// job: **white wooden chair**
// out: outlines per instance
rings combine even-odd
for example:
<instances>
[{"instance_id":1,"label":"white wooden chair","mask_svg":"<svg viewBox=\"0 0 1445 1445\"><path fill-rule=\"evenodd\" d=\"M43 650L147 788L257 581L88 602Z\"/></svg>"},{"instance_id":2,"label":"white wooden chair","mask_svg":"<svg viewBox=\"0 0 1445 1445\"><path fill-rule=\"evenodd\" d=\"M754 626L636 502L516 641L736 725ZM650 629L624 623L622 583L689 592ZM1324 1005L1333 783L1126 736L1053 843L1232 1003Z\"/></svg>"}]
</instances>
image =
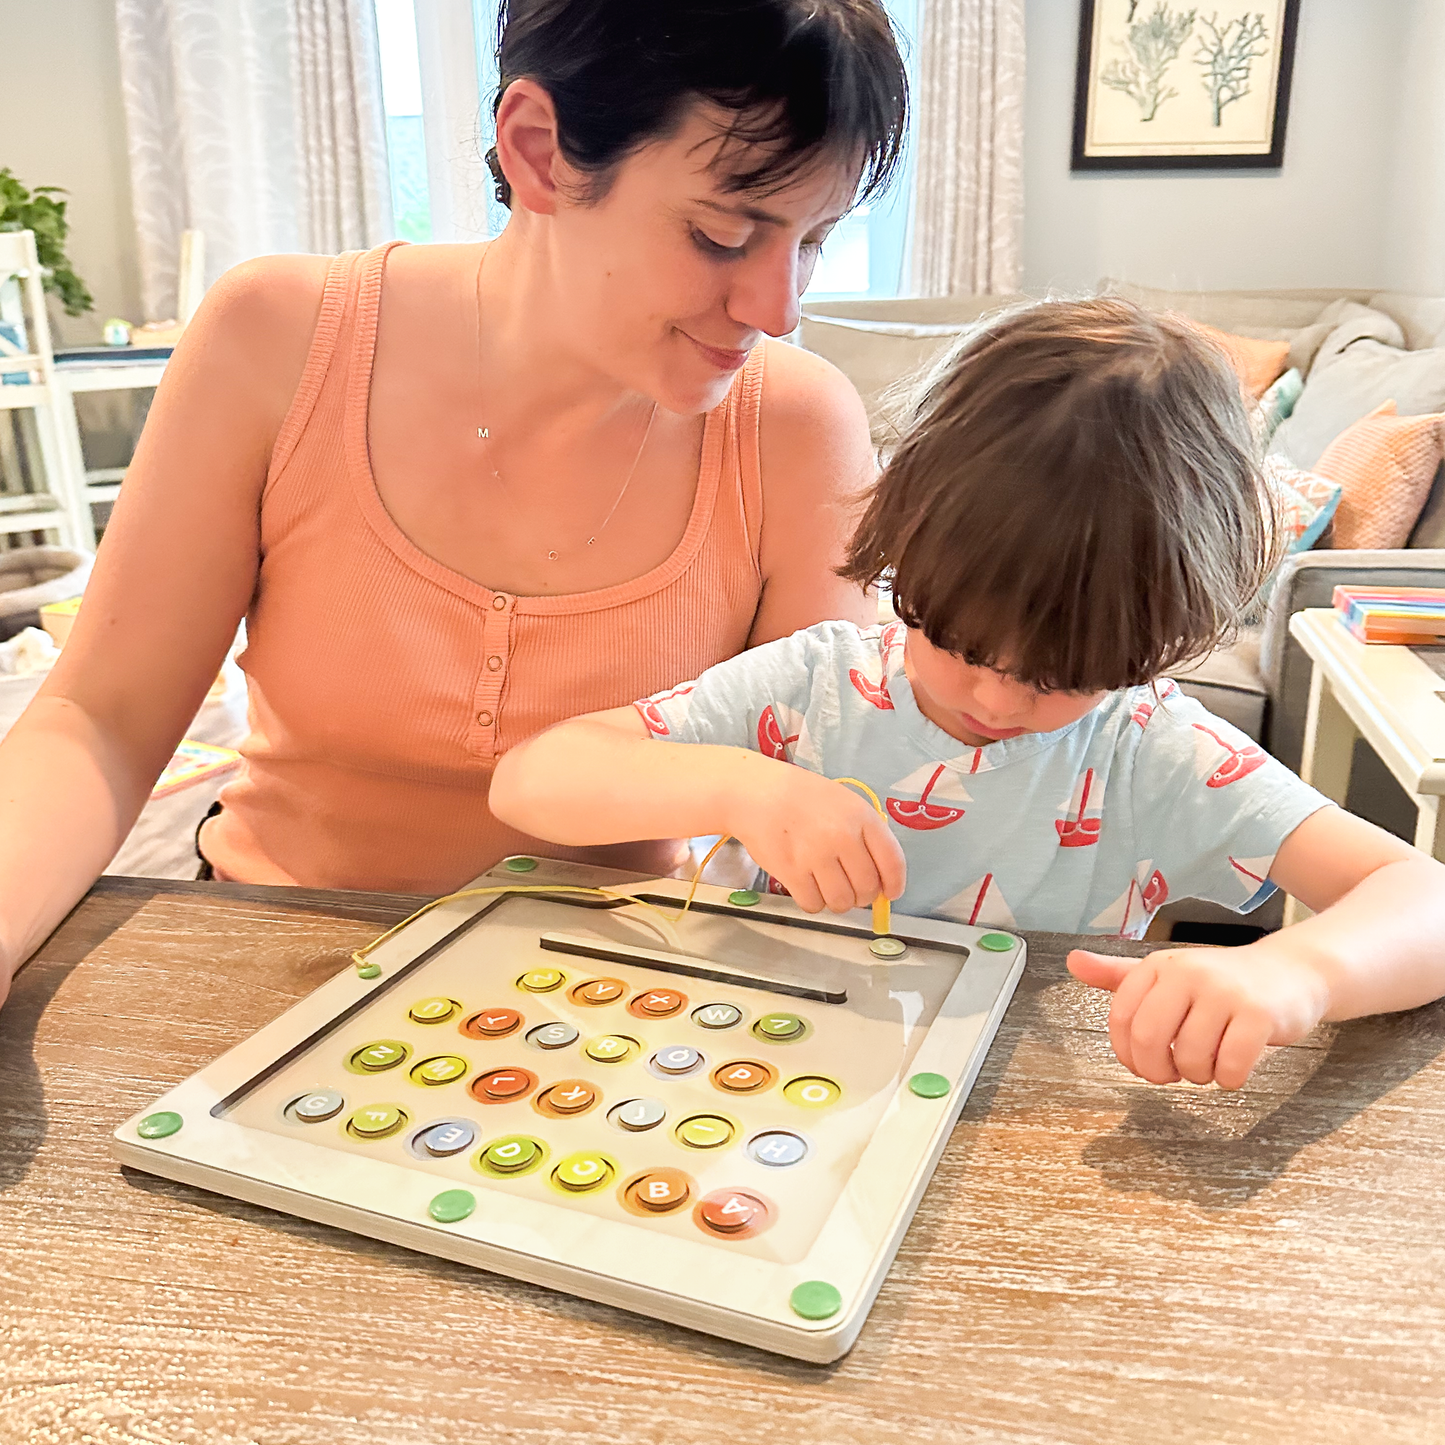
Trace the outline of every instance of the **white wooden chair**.
<instances>
[{"instance_id":1,"label":"white wooden chair","mask_svg":"<svg viewBox=\"0 0 1445 1445\"><path fill-rule=\"evenodd\" d=\"M54 529L63 546L89 549L94 547L95 535L78 454L74 456L58 408L64 405L57 389L53 351L34 236L30 231L0 232L0 320L9 324L0 329L0 411L30 409L33 413L45 490L0 493L0 537Z\"/></svg>"},{"instance_id":2,"label":"white wooden chair","mask_svg":"<svg viewBox=\"0 0 1445 1445\"><path fill-rule=\"evenodd\" d=\"M113 353L95 362L62 356L56 371L57 420L65 455L89 504L113 502L119 494L127 467L87 468L84 462L80 428L73 397L81 393L153 388L159 384L167 363L163 360L137 358L128 354L128 348L116 348ZM190 230L182 232L178 271L177 321L182 327L190 321L204 293L205 240L202 231ZM146 335L137 332L132 345L145 347ZM90 525L89 510L83 520Z\"/></svg>"}]
</instances>

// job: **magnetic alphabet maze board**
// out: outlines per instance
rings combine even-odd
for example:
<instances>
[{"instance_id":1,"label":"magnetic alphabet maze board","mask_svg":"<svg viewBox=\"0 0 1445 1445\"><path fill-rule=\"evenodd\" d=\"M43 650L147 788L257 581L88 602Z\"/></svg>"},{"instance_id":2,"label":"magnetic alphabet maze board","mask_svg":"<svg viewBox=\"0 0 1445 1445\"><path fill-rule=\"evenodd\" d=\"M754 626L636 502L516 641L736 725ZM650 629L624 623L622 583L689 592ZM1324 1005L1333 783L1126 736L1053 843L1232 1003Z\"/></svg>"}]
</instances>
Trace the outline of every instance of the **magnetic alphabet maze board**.
<instances>
[{"instance_id":1,"label":"magnetic alphabet maze board","mask_svg":"<svg viewBox=\"0 0 1445 1445\"><path fill-rule=\"evenodd\" d=\"M568 893L518 892L449 901L416 919L372 952L365 971L350 967L114 1133L121 1162L204 1188L799 1358L832 1361L851 1348L963 1104L1024 966L1025 944L1013 934L897 916L889 940L875 940L864 912L842 920L806 917L788 899L702 886L690 911L674 922L688 885L565 863L510 858L474 885L603 886L653 902L655 909Z\"/></svg>"}]
</instances>

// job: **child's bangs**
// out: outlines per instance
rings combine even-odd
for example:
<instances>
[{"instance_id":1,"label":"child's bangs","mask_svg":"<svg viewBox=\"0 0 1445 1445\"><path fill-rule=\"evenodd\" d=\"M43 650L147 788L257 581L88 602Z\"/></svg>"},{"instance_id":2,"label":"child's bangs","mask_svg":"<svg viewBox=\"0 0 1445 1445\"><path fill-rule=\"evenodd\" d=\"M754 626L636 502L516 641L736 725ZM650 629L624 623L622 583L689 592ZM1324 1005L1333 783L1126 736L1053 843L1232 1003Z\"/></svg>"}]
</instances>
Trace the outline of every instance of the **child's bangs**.
<instances>
[{"instance_id":1,"label":"child's bangs","mask_svg":"<svg viewBox=\"0 0 1445 1445\"><path fill-rule=\"evenodd\" d=\"M1037 304L986 323L931 378L854 534L841 574L866 585L891 576L898 614L937 646L1041 689L1088 693L1142 684L1205 654L1227 637L1274 564L1272 504L1258 466L1235 375L1192 327L1109 298Z\"/></svg>"},{"instance_id":2,"label":"child's bangs","mask_svg":"<svg viewBox=\"0 0 1445 1445\"><path fill-rule=\"evenodd\" d=\"M1087 693L1140 685L1207 652L1228 629L1229 609L1185 569L1158 518L1121 509L1113 516L1098 516L1094 504L1084 508L1066 492L1047 497L1002 478L988 497L974 494L968 525L922 529L907 540L895 562L893 582L897 614L936 645L975 665L993 668L1039 690Z\"/></svg>"}]
</instances>

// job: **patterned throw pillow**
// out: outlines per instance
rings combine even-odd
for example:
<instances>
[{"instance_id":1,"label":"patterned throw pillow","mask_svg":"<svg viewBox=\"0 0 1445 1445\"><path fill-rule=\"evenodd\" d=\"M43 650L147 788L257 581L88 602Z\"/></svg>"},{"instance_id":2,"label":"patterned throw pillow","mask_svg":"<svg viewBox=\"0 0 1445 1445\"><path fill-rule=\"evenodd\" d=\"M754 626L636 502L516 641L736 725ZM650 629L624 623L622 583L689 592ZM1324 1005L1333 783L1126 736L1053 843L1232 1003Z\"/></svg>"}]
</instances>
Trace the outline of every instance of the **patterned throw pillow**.
<instances>
[{"instance_id":1,"label":"patterned throw pillow","mask_svg":"<svg viewBox=\"0 0 1445 1445\"><path fill-rule=\"evenodd\" d=\"M1314 547L1333 519L1342 497L1342 486L1324 476L1295 467L1281 456L1266 457L1263 469L1266 480L1275 498L1278 517L1288 553L1303 551Z\"/></svg>"},{"instance_id":2,"label":"patterned throw pillow","mask_svg":"<svg viewBox=\"0 0 1445 1445\"><path fill-rule=\"evenodd\" d=\"M1259 400L1271 385L1285 371L1290 349L1289 342L1263 340L1228 333L1196 321L1195 326L1228 354L1248 397Z\"/></svg>"},{"instance_id":3,"label":"patterned throw pillow","mask_svg":"<svg viewBox=\"0 0 1445 1445\"><path fill-rule=\"evenodd\" d=\"M1257 444L1262 452L1268 445L1280 423L1289 417L1303 390L1304 380L1299 370L1293 367L1278 378L1264 393L1249 415Z\"/></svg>"},{"instance_id":4,"label":"patterned throw pillow","mask_svg":"<svg viewBox=\"0 0 1445 1445\"><path fill-rule=\"evenodd\" d=\"M1387 401L1339 435L1323 452L1315 469L1322 476L1341 484L1342 494L1336 516L1334 545L1339 548L1402 548L1422 508L1445 449L1445 413L1399 418L1394 401Z\"/></svg>"},{"instance_id":5,"label":"patterned throw pillow","mask_svg":"<svg viewBox=\"0 0 1445 1445\"><path fill-rule=\"evenodd\" d=\"M1269 456L1263 462L1263 474L1275 501L1275 511L1284 541L1286 555L1310 549L1317 544L1333 519L1343 493L1340 485L1320 475L1295 467L1281 456ZM1277 569L1266 581L1246 613L1245 621L1253 624L1261 620L1277 580Z\"/></svg>"}]
</instances>

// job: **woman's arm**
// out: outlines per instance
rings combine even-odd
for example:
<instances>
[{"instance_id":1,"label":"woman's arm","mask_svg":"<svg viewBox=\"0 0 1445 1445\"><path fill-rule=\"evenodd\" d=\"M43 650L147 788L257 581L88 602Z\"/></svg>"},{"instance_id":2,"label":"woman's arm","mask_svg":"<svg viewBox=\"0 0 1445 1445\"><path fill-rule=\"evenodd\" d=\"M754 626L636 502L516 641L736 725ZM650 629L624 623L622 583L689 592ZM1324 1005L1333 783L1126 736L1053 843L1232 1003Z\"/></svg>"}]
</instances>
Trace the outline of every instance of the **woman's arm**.
<instances>
[{"instance_id":1,"label":"woman's arm","mask_svg":"<svg viewBox=\"0 0 1445 1445\"><path fill-rule=\"evenodd\" d=\"M324 257L269 257L231 271L211 289L171 360L105 534L81 612L52 673L0 746L0 1000L14 972L85 892L120 846L214 679L254 591L258 560L259 502L274 442L304 366L324 284Z\"/></svg>"},{"instance_id":2,"label":"woman's arm","mask_svg":"<svg viewBox=\"0 0 1445 1445\"><path fill-rule=\"evenodd\" d=\"M727 834L738 838L759 865L781 881L804 911L844 911L871 904L881 891L898 898L904 887L903 853L885 823L864 799L843 786L797 766L737 747L652 740L636 709L627 707L587 715L552 727L507 752L496 767L489 796L491 811L501 820L552 842L579 846L664 837Z\"/></svg>"},{"instance_id":3,"label":"woman's arm","mask_svg":"<svg viewBox=\"0 0 1445 1445\"><path fill-rule=\"evenodd\" d=\"M858 511L857 501L875 477L874 454L863 404L847 377L819 356L783 343L768 343L760 422L760 449L764 497L760 557L765 587L748 642L753 647L826 619L844 619L868 626L878 621L876 602L835 574Z\"/></svg>"},{"instance_id":4,"label":"woman's arm","mask_svg":"<svg viewBox=\"0 0 1445 1445\"><path fill-rule=\"evenodd\" d=\"M1242 1086L1266 1046L1292 1043L1320 1022L1412 1008L1445 995L1445 866L1338 807L1326 807L1307 818L1284 840L1269 873L1272 881L1317 912L1311 918L1240 948L1163 950L1133 962L1079 951L1070 954L1069 967L1083 982L1114 991L1109 1033L1117 1056L1131 1071L1152 1082L1215 1082L1230 1088Z\"/></svg>"}]
</instances>

